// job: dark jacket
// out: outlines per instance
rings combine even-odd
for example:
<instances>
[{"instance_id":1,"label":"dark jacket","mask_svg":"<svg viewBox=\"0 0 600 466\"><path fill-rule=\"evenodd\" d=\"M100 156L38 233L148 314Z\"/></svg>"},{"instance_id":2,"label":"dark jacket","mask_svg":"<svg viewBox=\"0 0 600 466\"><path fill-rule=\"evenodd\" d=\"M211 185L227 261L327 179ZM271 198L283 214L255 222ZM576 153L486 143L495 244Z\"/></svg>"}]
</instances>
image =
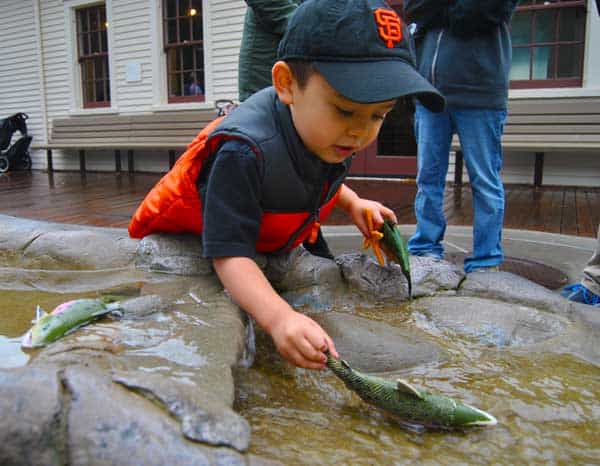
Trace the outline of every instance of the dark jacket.
<instances>
[{"instance_id":1,"label":"dark jacket","mask_svg":"<svg viewBox=\"0 0 600 466\"><path fill-rule=\"evenodd\" d=\"M505 109L507 105L509 74L512 58L512 47L509 27L510 19L519 0L407 0L404 5L408 23L416 23L415 39L417 50L418 71L431 82L445 97L449 107Z\"/></svg>"},{"instance_id":2,"label":"dark jacket","mask_svg":"<svg viewBox=\"0 0 600 466\"><path fill-rule=\"evenodd\" d=\"M239 79L238 84L240 101L244 101L255 92L271 85L271 69L276 60L278 45L285 32L289 18L293 15L300 1L296 0L246 0L247 8L244 23L244 27L239 59Z\"/></svg>"}]
</instances>

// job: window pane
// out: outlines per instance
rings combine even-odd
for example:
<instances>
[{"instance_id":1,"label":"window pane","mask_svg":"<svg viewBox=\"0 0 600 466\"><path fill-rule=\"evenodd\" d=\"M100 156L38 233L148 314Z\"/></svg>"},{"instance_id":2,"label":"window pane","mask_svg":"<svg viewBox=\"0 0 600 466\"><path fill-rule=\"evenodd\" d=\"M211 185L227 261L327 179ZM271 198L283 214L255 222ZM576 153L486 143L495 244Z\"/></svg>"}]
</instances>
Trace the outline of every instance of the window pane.
<instances>
[{"instance_id":1,"label":"window pane","mask_svg":"<svg viewBox=\"0 0 600 466\"><path fill-rule=\"evenodd\" d=\"M579 8L566 8L561 11L559 17L559 35L558 40L563 41L583 41L584 37L584 22L583 18L584 14Z\"/></svg>"},{"instance_id":2,"label":"window pane","mask_svg":"<svg viewBox=\"0 0 600 466\"><path fill-rule=\"evenodd\" d=\"M549 10L544 10L536 12L535 20L534 41L536 43L547 42L551 42L555 40L556 16L557 12L553 9Z\"/></svg>"},{"instance_id":3,"label":"window pane","mask_svg":"<svg viewBox=\"0 0 600 466\"><path fill-rule=\"evenodd\" d=\"M579 45L564 45L558 47L558 61L557 78L577 77L580 76L582 59L582 47Z\"/></svg>"},{"instance_id":4,"label":"window pane","mask_svg":"<svg viewBox=\"0 0 600 466\"><path fill-rule=\"evenodd\" d=\"M188 16L189 12L190 2L190 0L179 0L179 7L178 14L181 18L182 17Z\"/></svg>"},{"instance_id":5,"label":"window pane","mask_svg":"<svg viewBox=\"0 0 600 466\"><path fill-rule=\"evenodd\" d=\"M194 57L193 48L191 47L184 47L181 49L183 61L183 70L186 71L190 71L194 70Z\"/></svg>"},{"instance_id":6,"label":"window pane","mask_svg":"<svg viewBox=\"0 0 600 466\"><path fill-rule=\"evenodd\" d=\"M192 21L193 35L192 40L202 40L203 38L202 19L201 0L192 0L192 7L198 13L192 17Z\"/></svg>"},{"instance_id":7,"label":"window pane","mask_svg":"<svg viewBox=\"0 0 600 466\"><path fill-rule=\"evenodd\" d=\"M530 48L513 48L513 59L509 77L510 80L530 80Z\"/></svg>"},{"instance_id":8,"label":"window pane","mask_svg":"<svg viewBox=\"0 0 600 466\"><path fill-rule=\"evenodd\" d=\"M176 6L177 0L166 0L166 17L171 18L177 17L176 16Z\"/></svg>"},{"instance_id":9,"label":"window pane","mask_svg":"<svg viewBox=\"0 0 600 466\"><path fill-rule=\"evenodd\" d=\"M177 73L169 75L169 95L174 96L182 96L181 74Z\"/></svg>"},{"instance_id":10,"label":"window pane","mask_svg":"<svg viewBox=\"0 0 600 466\"><path fill-rule=\"evenodd\" d=\"M88 9L89 13L90 29L90 31L97 31L99 28L98 15L98 11L95 9Z\"/></svg>"},{"instance_id":11,"label":"window pane","mask_svg":"<svg viewBox=\"0 0 600 466\"><path fill-rule=\"evenodd\" d=\"M100 45L98 32L92 32L91 34L90 32L91 48L91 53L99 53L100 51Z\"/></svg>"},{"instance_id":12,"label":"window pane","mask_svg":"<svg viewBox=\"0 0 600 466\"><path fill-rule=\"evenodd\" d=\"M191 40L190 19L188 18L183 18L179 20L180 33L179 42L185 42Z\"/></svg>"},{"instance_id":13,"label":"window pane","mask_svg":"<svg viewBox=\"0 0 600 466\"><path fill-rule=\"evenodd\" d=\"M532 12L520 12L514 15L511 25L511 36L513 45L529 44L531 41L531 28Z\"/></svg>"},{"instance_id":14,"label":"window pane","mask_svg":"<svg viewBox=\"0 0 600 466\"><path fill-rule=\"evenodd\" d=\"M177 21L175 20L170 20L168 21L167 22L167 43L169 44L176 43L178 42L177 35Z\"/></svg>"},{"instance_id":15,"label":"window pane","mask_svg":"<svg viewBox=\"0 0 600 466\"><path fill-rule=\"evenodd\" d=\"M533 68L532 79L549 79L553 78L553 59L552 55L553 47L535 47L533 50Z\"/></svg>"}]
</instances>

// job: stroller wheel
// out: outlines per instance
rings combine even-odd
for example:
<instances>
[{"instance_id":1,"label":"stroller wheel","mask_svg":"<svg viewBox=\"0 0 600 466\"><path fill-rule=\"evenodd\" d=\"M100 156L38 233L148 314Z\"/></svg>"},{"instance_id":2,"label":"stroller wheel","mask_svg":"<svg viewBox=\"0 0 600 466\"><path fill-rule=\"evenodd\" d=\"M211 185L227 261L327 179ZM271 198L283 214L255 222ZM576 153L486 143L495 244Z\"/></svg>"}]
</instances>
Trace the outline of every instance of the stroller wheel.
<instances>
[{"instance_id":1,"label":"stroller wheel","mask_svg":"<svg viewBox=\"0 0 600 466\"><path fill-rule=\"evenodd\" d=\"M10 167L10 164L9 159L5 156L0 156L0 173L4 173L8 171Z\"/></svg>"},{"instance_id":2,"label":"stroller wheel","mask_svg":"<svg viewBox=\"0 0 600 466\"><path fill-rule=\"evenodd\" d=\"M25 170L30 170L32 165L32 161L30 156L29 153L28 153L23 156L23 157L20 164L22 169Z\"/></svg>"}]
</instances>

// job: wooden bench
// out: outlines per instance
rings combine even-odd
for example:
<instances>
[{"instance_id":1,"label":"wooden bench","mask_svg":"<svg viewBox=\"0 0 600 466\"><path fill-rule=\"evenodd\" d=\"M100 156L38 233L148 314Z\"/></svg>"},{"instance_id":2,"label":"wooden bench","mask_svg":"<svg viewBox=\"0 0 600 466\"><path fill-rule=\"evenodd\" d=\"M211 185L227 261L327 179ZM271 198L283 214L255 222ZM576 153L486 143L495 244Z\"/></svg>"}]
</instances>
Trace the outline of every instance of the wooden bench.
<instances>
[{"instance_id":1,"label":"wooden bench","mask_svg":"<svg viewBox=\"0 0 600 466\"><path fill-rule=\"evenodd\" d=\"M53 172L52 149L79 150L80 172L86 172L85 150L114 150L116 171L121 172L121 150L127 150L128 158L128 172L134 172L134 149L163 149L169 151L169 167L175 163L176 151L186 148L200 130L217 117L214 109L193 111L165 112L150 114L126 115L89 115L55 119L51 123L50 136L47 144L35 145L31 148L46 150L48 171Z\"/></svg>"},{"instance_id":2,"label":"wooden bench","mask_svg":"<svg viewBox=\"0 0 600 466\"><path fill-rule=\"evenodd\" d=\"M547 152L571 152L575 151L594 152L600 156L600 97L510 99L507 120L502 141L504 151L526 151L535 153L533 186L542 186L543 175L544 155ZM458 138L454 137L452 145L452 149L456 151L455 168L455 184L462 184L463 161Z\"/></svg>"}]
</instances>

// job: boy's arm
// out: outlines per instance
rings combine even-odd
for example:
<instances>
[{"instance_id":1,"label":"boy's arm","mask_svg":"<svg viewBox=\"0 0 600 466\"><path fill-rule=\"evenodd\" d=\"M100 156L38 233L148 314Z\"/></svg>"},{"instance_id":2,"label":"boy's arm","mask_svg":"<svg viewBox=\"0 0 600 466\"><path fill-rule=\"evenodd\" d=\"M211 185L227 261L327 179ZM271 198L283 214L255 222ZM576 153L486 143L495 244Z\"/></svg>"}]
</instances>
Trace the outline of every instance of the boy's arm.
<instances>
[{"instance_id":1,"label":"boy's arm","mask_svg":"<svg viewBox=\"0 0 600 466\"><path fill-rule=\"evenodd\" d=\"M341 188L340 194L336 205L342 208L348 213L355 224L365 237L370 237L371 233L368 228L364 212L365 209L370 209L373 215L373 221L375 228L379 228L383 223L385 217L397 223L397 219L393 211L376 201L360 198L354 191L344 184Z\"/></svg>"},{"instance_id":2,"label":"boy's arm","mask_svg":"<svg viewBox=\"0 0 600 466\"><path fill-rule=\"evenodd\" d=\"M308 317L293 310L289 304L280 297L270 284L258 266L252 259L244 257L224 257L213 259L213 265L222 283L229 292L236 303L255 319L258 324L271 336L280 354L297 366L309 369L321 369L325 367L326 357L324 353L328 349L334 357L339 357L335 349L334 343L324 330L314 321Z\"/></svg>"},{"instance_id":3,"label":"boy's arm","mask_svg":"<svg viewBox=\"0 0 600 466\"><path fill-rule=\"evenodd\" d=\"M289 19L297 8L297 3L291 0L246 0L247 5L252 9L258 21L272 32L281 35L285 33Z\"/></svg>"}]
</instances>

